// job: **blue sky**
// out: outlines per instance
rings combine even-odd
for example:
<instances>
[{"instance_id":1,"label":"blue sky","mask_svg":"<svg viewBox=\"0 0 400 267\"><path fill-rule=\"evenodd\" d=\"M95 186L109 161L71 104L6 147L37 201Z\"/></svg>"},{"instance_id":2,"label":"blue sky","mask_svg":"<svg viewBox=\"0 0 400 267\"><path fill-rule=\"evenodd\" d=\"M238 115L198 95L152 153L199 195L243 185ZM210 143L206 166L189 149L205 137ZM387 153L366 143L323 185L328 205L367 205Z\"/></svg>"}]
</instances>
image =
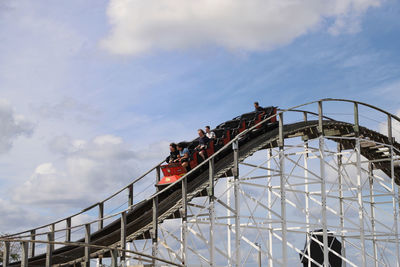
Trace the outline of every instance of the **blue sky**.
<instances>
[{"instance_id":1,"label":"blue sky","mask_svg":"<svg viewBox=\"0 0 400 267\"><path fill-rule=\"evenodd\" d=\"M3 0L0 5L0 122L4 130L0 131L0 210L4 211L0 224L0 232L7 232L44 223L77 211L115 191L156 162L160 161L168 151L167 142L193 139L196 135L196 130L208 124L213 126L252 109L252 103L257 100L262 105L274 105L284 108L327 97L355 99L373 104L395 113L400 112L400 19L400 4L393 0L268 1L250 0L245 2L224 0L216 1L124 1L120 0L53 1ZM87 186L95 180L98 184L95 189Z\"/></svg>"}]
</instances>

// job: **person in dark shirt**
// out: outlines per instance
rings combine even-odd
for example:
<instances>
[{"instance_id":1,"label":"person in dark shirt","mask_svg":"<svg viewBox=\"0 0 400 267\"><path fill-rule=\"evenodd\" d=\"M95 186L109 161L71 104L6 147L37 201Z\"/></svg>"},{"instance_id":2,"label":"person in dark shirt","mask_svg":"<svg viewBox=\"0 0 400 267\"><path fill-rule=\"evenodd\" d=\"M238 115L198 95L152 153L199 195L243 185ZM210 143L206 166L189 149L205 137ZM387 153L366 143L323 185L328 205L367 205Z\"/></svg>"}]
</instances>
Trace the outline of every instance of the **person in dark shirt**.
<instances>
[{"instance_id":1,"label":"person in dark shirt","mask_svg":"<svg viewBox=\"0 0 400 267\"><path fill-rule=\"evenodd\" d=\"M198 129L198 131L199 139L198 137L199 145L195 148L198 152L199 150L199 155L201 156L203 160L205 160L207 156L206 150L210 141L210 139L206 136L204 131L202 129Z\"/></svg>"},{"instance_id":2,"label":"person in dark shirt","mask_svg":"<svg viewBox=\"0 0 400 267\"><path fill-rule=\"evenodd\" d=\"M178 143L177 148L179 153L175 162L179 162L186 170L188 173L190 170L190 164L189 166L190 158L190 154L189 150L184 143Z\"/></svg>"},{"instance_id":3,"label":"person in dark shirt","mask_svg":"<svg viewBox=\"0 0 400 267\"><path fill-rule=\"evenodd\" d=\"M261 106L260 107L258 102L254 102L255 111L258 112L263 111L263 109Z\"/></svg>"},{"instance_id":4,"label":"person in dark shirt","mask_svg":"<svg viewBox=\"0 0 400 267\"><path fill-rule=\"evenodd\" d=\"M179 151L177 149L177 145L175 143L171 143L169 146L170 151L170 155L167 157L165 161L168 163L171 163L175 161L178 157Z\"/></svg>"}]
</instances>

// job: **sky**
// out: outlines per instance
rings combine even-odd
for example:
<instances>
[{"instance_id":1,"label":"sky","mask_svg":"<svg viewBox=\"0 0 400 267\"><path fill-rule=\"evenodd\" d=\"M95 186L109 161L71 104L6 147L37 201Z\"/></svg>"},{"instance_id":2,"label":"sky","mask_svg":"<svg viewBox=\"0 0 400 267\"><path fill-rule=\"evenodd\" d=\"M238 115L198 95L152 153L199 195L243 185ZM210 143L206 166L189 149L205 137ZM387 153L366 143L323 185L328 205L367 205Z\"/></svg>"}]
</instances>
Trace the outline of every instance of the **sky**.
<instances>
[{"instance_id":1,"label":"sky","mask_svg":"<svg viewBox=\"0 0 400 267\"><path fill-rule=\"evenodd\" d=\"M245 1L229 0L109 0L76 0L64 1L36 0L0 0L0 232L14 232L47 223L76 212L110 195L162 160L168 153L168 142L195 139L197 129L209 125L213 126L251 110L254 100L263 106L273 105L284 108L327 97L354 99L375 105L395 114L400 114L400 2L393 0L249 0Z\"/></svg>"}]
</instances>

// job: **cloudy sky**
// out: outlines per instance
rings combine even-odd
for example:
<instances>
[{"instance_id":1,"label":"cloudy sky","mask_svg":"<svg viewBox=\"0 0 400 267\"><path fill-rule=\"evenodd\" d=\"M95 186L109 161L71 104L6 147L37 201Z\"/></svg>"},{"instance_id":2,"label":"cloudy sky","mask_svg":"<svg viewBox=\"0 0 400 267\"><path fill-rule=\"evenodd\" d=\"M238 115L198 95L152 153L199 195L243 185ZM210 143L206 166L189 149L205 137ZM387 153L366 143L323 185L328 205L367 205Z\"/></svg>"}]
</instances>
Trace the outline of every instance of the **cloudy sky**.
<instances>
[{"instance_id":1,"label":"cloudy sky","mask_svg":"<svg viewBox=\"0 0 400 267\"><path fill-rule=\"evenodd\" d=\"M197 129L207 124L212 126L250 110L254 101L259 101L261 105L276 105L283 108L326 97L355 99L373 104L396 114L400 109L400 3L394 0L248 0L244 1L234 0L83 0L55 1L45 0L1 0L0 8L0 232L12 232L45 223L78 211L114 192L164 157L168 152L168 142L194 139Z\"/></svg>"}]
</instances>

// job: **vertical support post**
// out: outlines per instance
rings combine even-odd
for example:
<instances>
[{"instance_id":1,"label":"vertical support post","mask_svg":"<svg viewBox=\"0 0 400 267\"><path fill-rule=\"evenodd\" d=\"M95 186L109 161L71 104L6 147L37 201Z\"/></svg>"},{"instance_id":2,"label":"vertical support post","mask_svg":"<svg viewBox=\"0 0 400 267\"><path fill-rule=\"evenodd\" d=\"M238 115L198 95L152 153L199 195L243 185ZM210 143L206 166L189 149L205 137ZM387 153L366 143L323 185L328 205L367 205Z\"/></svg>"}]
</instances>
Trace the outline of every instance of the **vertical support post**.
<instances>
[{"instance_id":1,"label":"vertical support post","mask_svg":"<svg viewBox=\"0 0 400 267\"><path fill-rule=\"evenodd\" d=\"M239 144L237 139L236 141L234 141L232 145L233 145L234 165L233 169L234 183L234 190L235 212L235 250L236 260L235 264L236 266L240 266L241 261L240 250L240 234L241 236L240 229L240 211L239 190Z\"/></svg>"},{"instance_id":2,"label":"vertical support post","mask_svg":"<svg viewBox=\"0 0 400 267\"><path fill-rule=\"evenodd\" d=\"M86 246L84 248L84 263L82 263L82 266L89 267L90 267L90 246L89 246L91 241L90 238L91 229L89 228L91 227L90 223L86 224L85 225L85 244Z\"/></svg>"},{"instance_id":3,"label":"vertical support post","mask_svg":"<svg viewBox=\"0 0 400 267\"><path fill-rule=\"evenodd\" d=\"M104 202L100 202L98 205L98 220L99 218L98 225L98 230L103 229L104 225L104 219L103 221L104 213ZM102 264L102 259L100 256L97 260L97 266L101 266Z\"/></svg>"},{"instance_id":4,"label":"vertical support post","mask_svg":"<svg viewBox=\"0 0 400 267\"><path fill-rule=\"evenodd\" d=\"M378 259L376 237L375 217L375 204L373 183L373 168L372 163L369 163L368 166L369 185L370 199L370 206L371 218L372 238L374 257L374 267L378 267Z\"/></svg>"},{"instance_id":5,"label":"vertical support post","mask_svg":"<svg viewBox=\"0 0 400 267\"><path fill-rule=\"evenodd\" d=\"M215 249L214 242L214 232L215 234L214 227L215 220L214 199L214 158L213 158L209 160L209 186L208 190L209 200L209 209L210 229L209 241L210 243L209 249L210 255L210 266L215 266L214 253Z\"/></svg>"},{"instance_id":6,"label":"vertical support post","mask_svg":"<svg viewBox=\"0 0 400 267\"><path fill-rule=\"evenodd\" d=\"M152 256L155 257L157 257L158 245L158 196L154 196L152 202L153 200L152 215ZM156 261L153 257L152 262L152 266L156 266Z\"/></svg>"},{"instance_id":7,"label":"vertical support post","mask_svg":"<svg viewBox=\"0 0 400 267\"><path fill-rule=\"evenodd\" d=\"M66 219L66 236L65 241L67 242L71 242L71 217L70 217Z\"/></svg>"},{"instance_id":8,"label":"vertical support post","mask_svg":"<svg viewBox=\"0 0 400 267\"><path fill-rule=\"evenodd\" d=\"M25 241L23 242L21 242L22 255L21 256L21 267L28 267L28 258L29 242Z\"/></svg>"},{"instance_id":9,"label":"vertical support post","mask_svg":"<svg viewBox=\"0 0 400 267\"><path fill-rule=\"evenodd\" d=\"M323 121L323 114L322 101L318 101L318 117L319 125L318 123L319 139L319 145L320 161L321 195L321 205L323 236L323 241L324 249L323 247L324 261L324 266L329 266L329 258L327 228L326 204L326 192L325 169L325 151Z\"/></svg>"},{"instance_id":10,"label":"vertical support post","mask_svg":"<svg viewBox=\"0 0 400 267\"><path fill-rule=\"evenodd\" d=\"M131 209L133 205L133 184L130 184L128 187L128 204Z\"/></svg>"},{"instance_id":11,"label":"vertical support post","mask_svg":"<svg viewBox=\"0 0 400 267\"><path fill-rule=\"evenodd\" d=\"M309 252L308 255L309 258L310 254L310 240L309 236L310 230L310 222L309 218L310 214L309 203L310 196L309 195L309 186L308 181L309 183L308 176L309 175L308 168L308 151L309 147L308 143L308 139L304 139L304 179L305 185L304 183L305 197L305 207L306 235L306 239L307 249L305 249ZM303 112L303 118L304 122L308 122L307 112ZM311 267L311 262L312 261L308 260L308 267Z\"/></svg>"},{"instance_id":12,"label":"vertical support post","mask_svg":"<svg viewBox=\"0 0 400 267\"><path fill-rule=\"evenodd\" d=\"M398 208L397 204L398 200L398 195L396 192L396 187L394 169L394 160L393 141L392 124L392 120L391 115L388 115L388 135L390 146L390 155L391 177L391 182L393 209L393 215L394 231L395 231L394 235L396 246L396 266L399 267L400 265L400 257L399 240L398 233L399 235L398 226Z\"/></svg>"},{"instance_id":13,"label":"vertical support post","mask_svg":"<svg viewBox=\"0 0 400 267\"><path fill-rule=\"evenodd\" d=\"M281 217L282 239L282 266L287 267L287 232L286 209L286 182L284 163L285 163L284 148L283 122L283 113L279 113L279 137L278 141L279 151L279 159L280 179L280 183Z\"/></svg>"},{"instance_id":14,"label":"vertical support post","mask_svg":"<svg viewBox=\"0 0 400 267\"><path fill-rule=\"evenodd\" d=\"M7 241L4 242L3 253L3 257L2 266L4 267L8 267L8 266L10 262L10 243Z\"/></svg>"},{"instance_id":15,"label":"vertical support post","mask_svg":"<svg viewBox=\"0 0 400 267\"><path fill-rule=\"evenodd\" d=\"M232 228L231 221L231 213L230 209L227 209L227 247L228 263L228 267L232 267L232 261L231 242L231 226ZM231 205L231 191L230 187L231 185L231 178L229 177L228 176L226 181L227 195L227 204L229 208Z\"/></svg>"},{"instance_id":16,"label":"vertical support post","mask_svg":"<svg viewBox=\"0 0 400 267\"><path fill-rule=\"evenodd\" d=\"M118 267L118 253L117 249L112 249L111 251L110 249L111 259L111 267Z\"/></svg>"},{"instance_id":17,"label":"vertical support post","mask_svg":"<svg viewBox=\"0 0 400 267\"><path fill-rule=\"evenodd\" d=\"M35 242L31 242L31 246L29 248L29 252L28 257L34 257L35 255ZM36 230L31 230L30 235L30 239L33 241L37 240L36 239Z\"/></svg>"},{"instance_id":18,"label":"vertical support post","mask_svg":"<svg viewBox=\"0 0 400 267\"><path fill-rule=\"evenodd\" d=\"M46 261L45 266L47 267L51 267L52 265L52 258L53 248L53 244L51 244L54 240L54 234L55 233L51 232L47 234L47 240L49 243L47 243L46 256Z\"/></svg>"},{"instance_id":19,"label":"vertical support post","mask_svg":"<svg viewBox=\"0 0 400 267\"><path fill-rule=\"evenodd\" d=\"M121 213L121 233L120 237L121 245L121 261L125 261L125 257L126 251L125 253L126 247L126 213L125 211Z\"/></svg>"},{"instance_id":20,"label":"vertical support post","mask_svg":"<svg viewBox=\"0 0 400 267\"><path fill-rule=\"evenodd\" d=\"M182 209L181 213L182 221L182 264L187 267L187 240L188 236L187 225L187 179L185 176L182 180Z\"/></svg>"},{"instance_id":21,"label":"vertical support post","mask_svg":"<svg viewBox=\"0 0 400 267\"><path fill-rule=\"evenodd\" d=\"M357 180L357 193L358 207L359 223L360 237L360 241L362 260L362 266L366 266L366 249L365 245L364 226L364 214L363 201L362 194L361 173L361 150L360 141L359 137L356 137L356 152Z\"/></svg>"},{"instance_id":22,"label":"vertical support post","mask_svg":"<svg viewBox=\"0 0 400 267\"><path fill-rule=\"evenodd\" d=\"M273 242L272 244L273 238L272 215L272 186L271 181L272 179L271 170L272 150L271 147L268 151L267 157L268 157L267 167L268 183L267 181L268 191L267 201L268 209L268 233L269 231L268 240L268 265L269 267L273 267Z\"/></svg>"},{"instance_id":23,"label":"vertical support post","mask_svg":"<svg viewBox=\"0 0 400 267\"><path fill-rule=\"evenodd\" d=\"M338 154L337 153L338 171L339 191L339 214L341 234L342 252L343 258L346 258L346 241L344 235L344 213L343 184L343 180L342 171L343 163L342 148L340 143L337 144L337 148ZM347 262L343 260L343 267L346 267Z\"/></svg>"}]
</instances>

